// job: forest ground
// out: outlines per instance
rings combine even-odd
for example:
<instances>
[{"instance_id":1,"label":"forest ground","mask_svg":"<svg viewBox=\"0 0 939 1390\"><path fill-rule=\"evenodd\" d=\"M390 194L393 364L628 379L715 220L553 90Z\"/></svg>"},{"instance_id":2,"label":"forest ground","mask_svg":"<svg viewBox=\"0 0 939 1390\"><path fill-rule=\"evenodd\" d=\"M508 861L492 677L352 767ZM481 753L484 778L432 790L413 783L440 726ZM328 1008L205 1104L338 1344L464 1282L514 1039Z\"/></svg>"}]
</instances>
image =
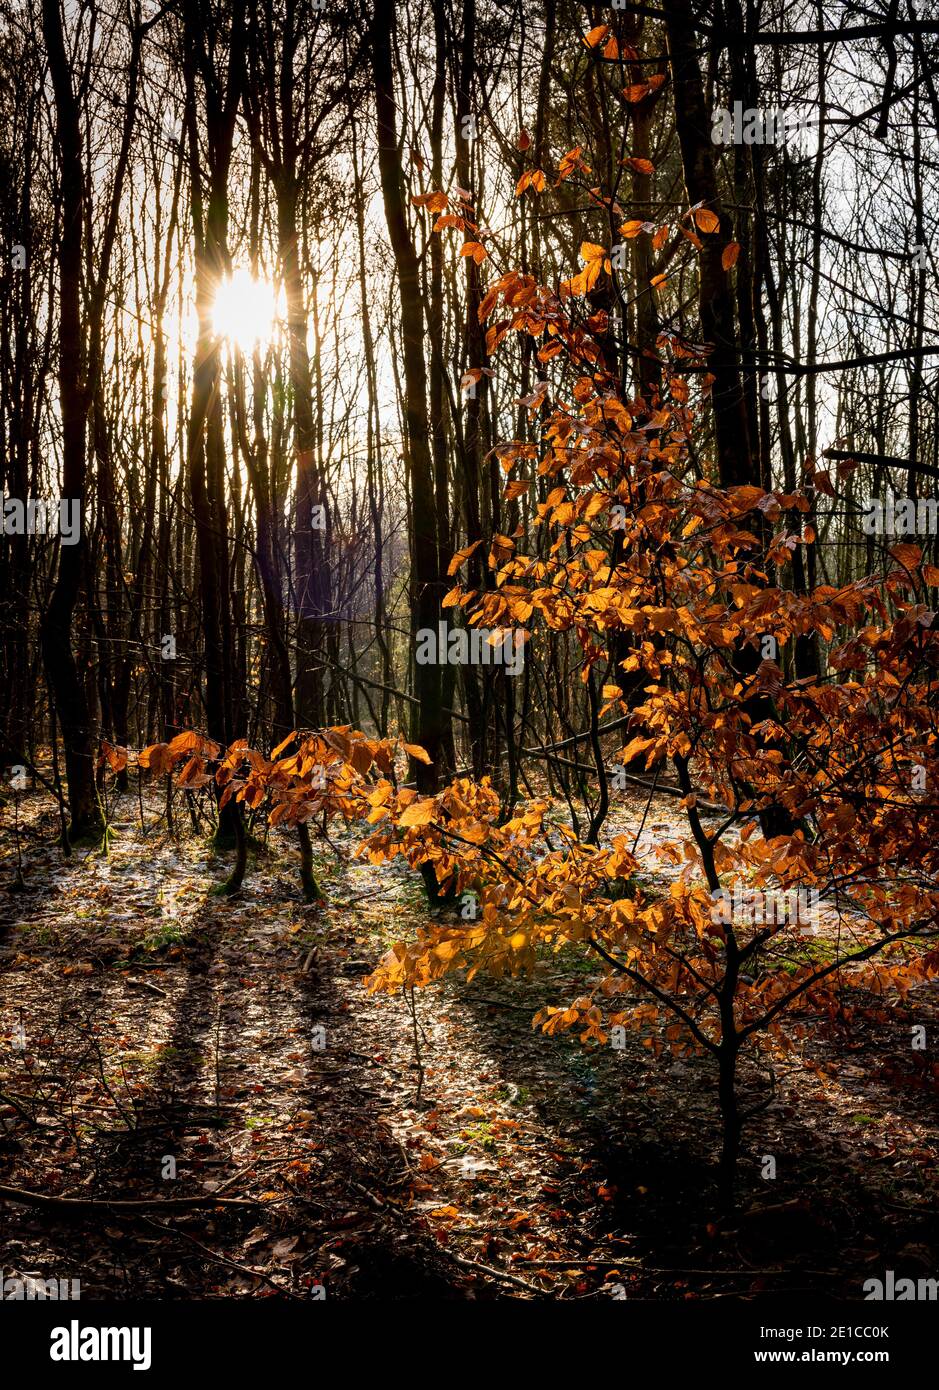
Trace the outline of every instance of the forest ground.
<instances>
[{"instance_id":1,"label":"forest ground","mask_svg":"<svg viewBox=\"0 0 939 1390\"><path fill-rule=\"evenodd\" d=\"M168 833L158 800L144 799L145 836L134 787L111 808L115 831L107 854L83 848L64 860L47 797L21 799L19 829L25 887L17 886L13 808L5 814L0 869L0 1265L6 1277L80 1278L82 1298L287 1297L394 1298L773 1298L794 1292L860 1299L863 1281L891 1269L917 1277L937 1274L937 1066L909 1045L911 1021L939 1027L935 988L914 994L916 1012L896 1000L887 1026L864 1007L797 1043L768 1106L746 1126L737 1211L720 1217L714 1187L717 1133L713 1071L708 1061L660 1055L631 1033L623 1050L588 1050L572 1037L548 1038L530 1027L535 1010L585 992L594 968L570 950L542 959L530 980L454 979L414 997L421 1064L409 999L367 995L362 979L392 939L407 936L429 916L418 878L397 863L378 869L354 858L355 832L316 845L325 905L301 901L293 842L272 831L237 898L212 893L228 866L188 824L179 839ZM640 856L674 827L673 802L625 794L612 827L639 839ZM749 1063L742 1070L744 1105L768 1098L766 1074ZM82 1203L14 1201L9 1189ZM777 1158L776 1181L761 1178L766 1154ZM176 1160L176 1180L162 1177L167 1154ZM14 1048L17 1022L25 1028L25 1051Z\"/></svg>"}]
</instances>

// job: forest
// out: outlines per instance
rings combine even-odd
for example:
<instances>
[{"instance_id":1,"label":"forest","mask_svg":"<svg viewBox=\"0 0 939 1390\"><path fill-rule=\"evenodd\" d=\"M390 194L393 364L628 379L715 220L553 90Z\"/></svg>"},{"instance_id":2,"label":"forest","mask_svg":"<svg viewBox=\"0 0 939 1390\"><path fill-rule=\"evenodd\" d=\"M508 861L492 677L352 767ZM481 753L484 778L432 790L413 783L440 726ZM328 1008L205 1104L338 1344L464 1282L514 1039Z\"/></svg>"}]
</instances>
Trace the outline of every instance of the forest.
<instances>
[{"instance_id":1,"label":"forest","mask_svg":"<svg viewBox=\"0 0 939 1390\"><path fill-rule=\"evenodd\" d=\"M825 1303L932 1303L939 1295L939 291L939 16L920 0L538 0L0 0L0 1299L45 1303L234 1307L365 1301L617 1303L672 1319L742 1307L766 1324L798 1298ZM45 1360L108 1359L107 1339L83 1353L73 1323Z\"/></svg>"}]
</instances>

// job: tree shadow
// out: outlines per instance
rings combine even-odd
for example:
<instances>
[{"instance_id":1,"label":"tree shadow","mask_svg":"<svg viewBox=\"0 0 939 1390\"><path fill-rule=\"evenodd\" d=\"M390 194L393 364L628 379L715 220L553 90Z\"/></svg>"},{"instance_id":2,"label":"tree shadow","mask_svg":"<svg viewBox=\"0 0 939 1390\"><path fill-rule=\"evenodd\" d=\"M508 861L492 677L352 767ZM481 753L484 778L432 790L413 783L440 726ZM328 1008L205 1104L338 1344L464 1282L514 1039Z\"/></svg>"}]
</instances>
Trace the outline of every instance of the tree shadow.
<instances>
[{"instance_id":1,"label":"tree shadow","mask_svg":"<svg viewBox=\"0 0 939 1390\"><path fill-rule=\"evenodd\" d=\"M745 1129L734 1210L727 1214L720 1206L716 1180L719 1131L714 1070L707 1060L652 1059L638 1037L628 1035L624 1050L588 1048L568 1036L548 1037L530 1029L536 1009L558 999L558 987L543 980L500 982L480 977L468 984L456 978L443 986L493 1068L505 1083L531 1095L540 1123L551 1132L574 1142L591 1176L591 1191L562 1179L565 1205L577 1216L571 1234L584 1255L621 1253L634 1275L637 1297L682 1297L690 1290L768 1297L810 1290L824 1298L862 1298L863 1280L889 1267L915 1277L935 1274L939 1249L939 1213L890 1201L889 1187L871 1180L877 1165L860 1151L841 1152L826 1139L836 1111L822 1094L797 1106L780 1103L751 1117ZM766 1087L749 1061L742 1067L742 1108L766 1099ZM922 1095L916 1114L935 1123L936 1096ZM886 1083L878 1103L886 1110L897 1100L897 1089ZM871 1106L869 1085L863 1092L864 1106Z\"/></svg>"},{"instance_id":2,"label":"tree shadow","mask_svg":"<svg viewBox=\"0 0 939 1390\"><path fill-rule=\"evenodd\" d=\"M326 1240L321 1256L328 1286L338 1297L351 1300L460 1300L467 1297L467 1279L434 1241L425 1221L408 1208L411 1171L371 1089L367 1061L353 1051L353 1030L344 1023L344 1010L331 959L312 972L301 974L301 1017L310 1037L316 1037L315 1029L326 1028L327 1047L309 1047L304 1088L307 1106L318 1115L313 1129L327 1156L316 1189L317 1203L334 1213L365 1208L370 1218L360 1227ZM338 1106L323 1108L324 1074L337 1072L342 1078L342 1097ZM341 1262L330 1278L327 1267L331 1255ZM472 1297L487 1297L487 1291L474 1289Z\"/></svg>"}]
</instances>

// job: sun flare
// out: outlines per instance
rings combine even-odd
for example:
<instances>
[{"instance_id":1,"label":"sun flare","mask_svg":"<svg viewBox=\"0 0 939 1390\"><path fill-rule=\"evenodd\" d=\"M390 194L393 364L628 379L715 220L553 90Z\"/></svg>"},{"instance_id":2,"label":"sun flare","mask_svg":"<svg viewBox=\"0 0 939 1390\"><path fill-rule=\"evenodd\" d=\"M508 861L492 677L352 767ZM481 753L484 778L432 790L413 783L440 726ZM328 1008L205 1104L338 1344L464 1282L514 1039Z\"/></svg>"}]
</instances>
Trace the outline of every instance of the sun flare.
<instances>
[{"instance_id":1,"label":"sun flare","mask_svg":"<svg viewBox=\"0 0 939 1390\"><path fill-rule=\"evenodd\" d=\"M232 275L221 283L216 293L213 314L213 325L216 333L244 351L250 351L256 344L269 341L272 336L277 316L277 298L273 286L267 281L255 279L247 269L242 268L233 270Z\"/></svg>"}]
</instances>

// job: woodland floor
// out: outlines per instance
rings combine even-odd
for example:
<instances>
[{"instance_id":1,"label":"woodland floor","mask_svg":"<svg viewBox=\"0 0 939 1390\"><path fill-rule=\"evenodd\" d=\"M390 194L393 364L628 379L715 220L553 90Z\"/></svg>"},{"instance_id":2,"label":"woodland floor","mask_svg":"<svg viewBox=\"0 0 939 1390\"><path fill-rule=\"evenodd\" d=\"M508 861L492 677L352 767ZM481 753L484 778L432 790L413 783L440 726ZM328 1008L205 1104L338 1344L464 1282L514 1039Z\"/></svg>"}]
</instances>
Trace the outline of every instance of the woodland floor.
<instances>
[{"instance_id":1,"label":"woodland floor","mask_svg":"<svg viewBox=\"0 0 939 1390\"><path fill-rule=\"evenodd\" d=\"M423 1076L420 1089L408 1000L367 995L361 979L392 939L411 933L428 913L417 878L396 865L376 868L350 858L356 836L316 847L326 906L302 903L292 841L271 837L234 900L210 892L228 868L191 829L177 842L150 801L144 837L134 790L116 803L110 852L79 850L63 860L48 802L25 797L19 816L25 888L17 888L11 807L4 820L0 890L0 1185L43 1195L79 1197L93 1205L43 1207L0 1198L0 1265L6 1277L81 1278L82 1298L312 1297L317 1284L337 1299L604 1298L620 1285L628 1298L774 1297L799 1291L859 1300L863 1281L891 1269L918 1277L937 1274L937 1066L909 1045L911 1019L939 1028L939 999L920 990L915 1014L897 1002L888 1027L863 1010L801 1044L770 1105L747 1126L737 1214L718 1218L713 1182L717 1137L712 1069L707 1062L656 1057L636 1035L623 1051L587 1051L577 1040L547 1038L530 1026L536 1008L583 993L593 969L571 952L545 958L529 981L453 980L416 998ZM674 805L652 800L639 849L672 830ZM615 829L636 832L646 805L641 794L623 800ZM765 1072L743 1068L745 1105L766 1097ZM776 1155L777 1180L760 1178L763 1154ZM154 1206L123 1210L110 1201L154 1199ZM177 1161L176 1181L160 1176L166 1154ZM25 1028L26 1050L12 1049L17 1022Z\"/></svg>"}]
</instances>

